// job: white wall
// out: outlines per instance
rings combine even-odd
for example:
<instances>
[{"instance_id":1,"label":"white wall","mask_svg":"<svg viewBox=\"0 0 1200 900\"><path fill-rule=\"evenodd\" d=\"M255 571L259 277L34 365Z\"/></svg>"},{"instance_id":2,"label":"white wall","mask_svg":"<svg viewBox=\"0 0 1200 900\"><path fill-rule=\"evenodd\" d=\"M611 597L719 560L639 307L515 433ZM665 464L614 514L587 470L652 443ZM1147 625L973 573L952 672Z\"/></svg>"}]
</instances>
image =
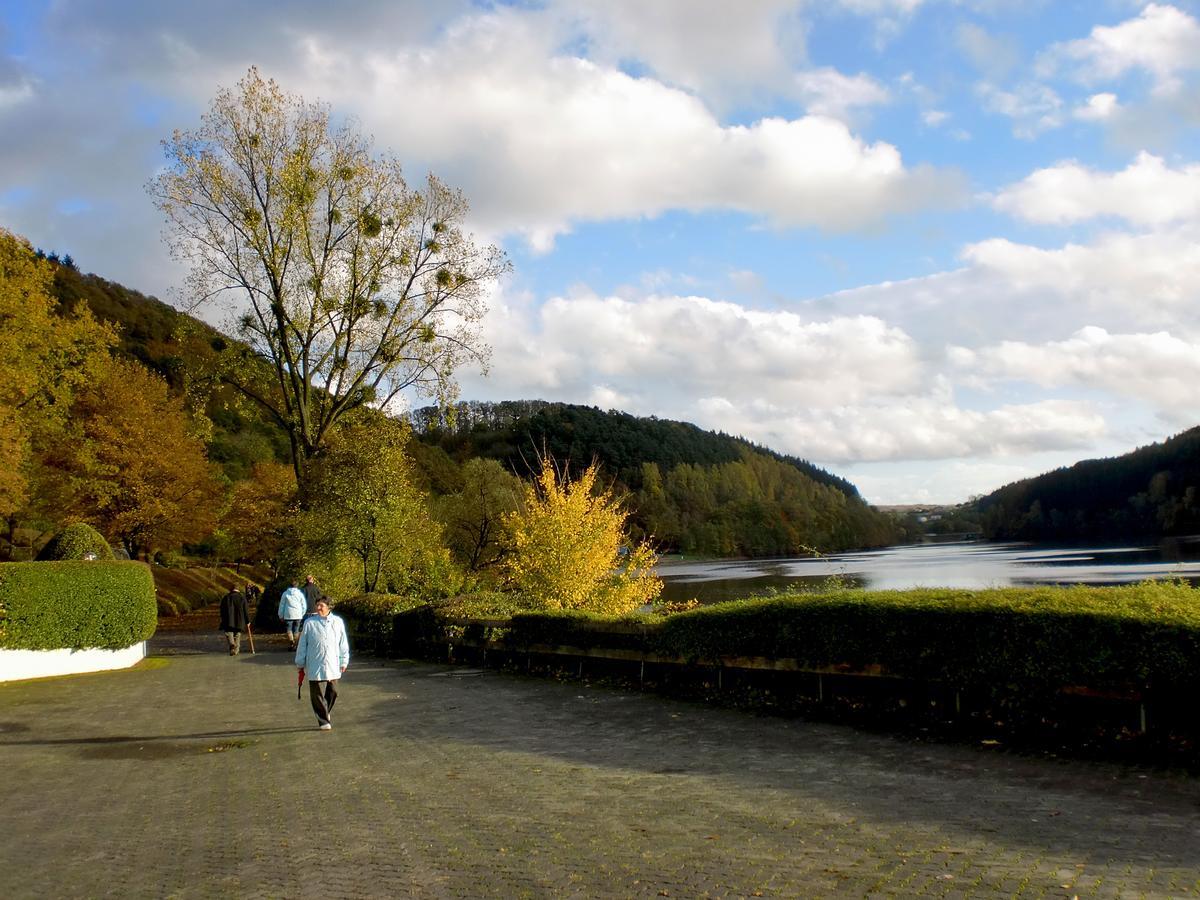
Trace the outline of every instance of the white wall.
<instances>
[{"instance_id":1,"label":"white wall","mask_svg":"<svg viewBox=\"0 0 1200 900\"><path fill-rule=\"evenodd\" d=\"M137 663L146 656L146 641L120 650L85 649L81 650L62 649L52 650L0 650L0 682L127 668Z\"/></svg>"}]
</instances>

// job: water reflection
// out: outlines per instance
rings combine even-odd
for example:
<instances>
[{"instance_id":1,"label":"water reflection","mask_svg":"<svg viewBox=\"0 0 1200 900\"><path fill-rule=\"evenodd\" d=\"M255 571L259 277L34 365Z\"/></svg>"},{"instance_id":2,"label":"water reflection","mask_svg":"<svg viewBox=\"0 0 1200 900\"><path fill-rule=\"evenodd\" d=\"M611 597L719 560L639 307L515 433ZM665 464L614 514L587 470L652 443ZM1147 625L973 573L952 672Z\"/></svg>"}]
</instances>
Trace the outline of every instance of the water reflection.
<instances>
[{"instance_id":1,"label":"water reflection","mask_svg":"<svg viewBox=\"0 0 1200 900\"><path fill-rule=\"evenodd\" d=\"M656 569L665 582L664 599L715 602L780 589L818 586L833 576L851 585L873 589L904 589L919 586L977 588L1049 584L1118 584L1154 579L1182 578L1200 585L1200 538L1171 540L1157 545L1082 547L1046 547L1028 544L971 542L913 545L813 559L792 559L699 561L663 560Z\"/></svg>"}]
</instances>

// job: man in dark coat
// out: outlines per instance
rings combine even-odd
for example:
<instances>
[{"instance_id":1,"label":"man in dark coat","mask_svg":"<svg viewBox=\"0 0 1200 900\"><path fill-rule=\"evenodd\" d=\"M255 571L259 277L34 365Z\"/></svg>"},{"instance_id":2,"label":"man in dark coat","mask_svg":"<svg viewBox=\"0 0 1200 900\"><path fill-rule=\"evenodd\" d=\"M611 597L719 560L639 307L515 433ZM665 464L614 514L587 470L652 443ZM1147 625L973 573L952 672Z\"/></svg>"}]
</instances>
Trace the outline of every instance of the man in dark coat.
<instances>
[{"instance_id":1,"label":"man in dark coat","mask_svg":"<svg viewBox=\"0 0 1200 900\"><path fill-rule=\"evenodd\" d=\"M313 575L310 574L306 576L305 583L301 589L302 593L305 595L307 607L305 616L316 614L315 604L323 595L323 593L316 583Z\"/></svg>"},{"instance_id":2,"label":"man in dark coat","mask_svg":"<svg viewBox=\"0 0 1200 900\"><path fill-rule=\"evenodd\" d=\"M233 656L239 654L241 634L247 631L250 613L248 602L245 596L234 587L220 602L220 629L226 636L229 648L229 655Z\"/></svg>"}]
</instances>

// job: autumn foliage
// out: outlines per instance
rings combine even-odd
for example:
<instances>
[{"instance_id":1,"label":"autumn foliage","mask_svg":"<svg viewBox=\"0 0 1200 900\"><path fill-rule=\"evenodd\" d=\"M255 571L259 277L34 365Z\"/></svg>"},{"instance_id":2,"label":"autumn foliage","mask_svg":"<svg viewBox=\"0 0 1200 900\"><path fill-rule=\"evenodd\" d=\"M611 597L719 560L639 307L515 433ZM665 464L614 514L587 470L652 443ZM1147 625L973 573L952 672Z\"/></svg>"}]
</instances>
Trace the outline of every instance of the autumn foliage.
<instances>
[{"instance_id":1,"label":"autumn foliage","mask_svg":"<svg viewBox=\"0 0 1200 900\"><path fill-rule=\"evenodd\" d=\"M656 599L663 585L651 569L658 557L645 541L632 546L627 542L625 527L628 514L611 488L598 487L598 466L590 465L574 480L556 468L552 459L544 458L535 481L527 487L522 508L505 518L509 549L502 566L512 587L546 608L583 610L611 614L627 613Z\"/></svg>"},{"instance_id":2,"label":"autumn foliage","mask_svg":"<svg viewBox=\"0 0 1200 900\"><path fill-rule=\"evenodd\" d=\"M0 516L10 516L30 501L34 445L54 440L56 431L65 424L73 393L108 362L108 348L116 341L112 328L94 320L85 307L72 316L60 315L57 302L48 294L54 273L51 263L38 257L28 241L0 228Z\"/></svg>"},{"instance_id":3,"label":"autumn foliage","mask_svg":"<svg viewBox=\"0 0 1200 900\"><path fill-rule=\"evenodd\" d=\"M204 443L181 399L170 394L165 380L135 363L112 359L108 368L80 391L72 407L71 424L48 459L61 475L59 494L60 506L75 517L94 525L109 538L122 541L135 556L139 550L156 547L172 547L204 537L212 529L220 508L221 490L215 466L207 460Z\"/></svg>"}]
</instances>

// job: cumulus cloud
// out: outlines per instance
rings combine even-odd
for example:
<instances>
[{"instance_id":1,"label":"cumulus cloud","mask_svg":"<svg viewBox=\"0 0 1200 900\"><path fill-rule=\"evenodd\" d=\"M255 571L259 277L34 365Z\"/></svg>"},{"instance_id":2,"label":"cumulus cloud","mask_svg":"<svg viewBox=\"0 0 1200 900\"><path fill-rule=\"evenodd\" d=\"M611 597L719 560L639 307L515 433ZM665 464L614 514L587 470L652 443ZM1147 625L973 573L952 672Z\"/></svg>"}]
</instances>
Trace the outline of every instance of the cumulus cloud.
<instances>
[{"instance_id":1,"label":"cumulus cloud","mask_svg":"<svg viewBox=\"0 0 1200 900\"><path fill-rule=\"evenodd\" d=\"M603 64L614 65L625 60L639 62L667 83L683 87L722 102L763 89L774 92L805 53L797 0L747 0L735 4L722 0L659 0L650 4L640 0L611 0L601 3L579 3L574 0L552 0L550 7L558 18L587 37L592 57Z\"/></svg>"},{"instance_id":2,"label":"cumulus cloud","mask_svg":"<svg viewBox=\"0 0 1200 900\"><path fill-rule=\"evenodd\" d=\"M983 272L1001 279L1013 292L1039 296L1051 302L1050 298L1067 299L1078 305L1076 311L1133 312L1147 319L1163 317L1170 320L1191 309L1200 295L1200 243L1187 230L1160 234L1136 235L1116 233L1103 236L1091 244L1069 244L1057 249L1045 249L998 238L971 244L962 253L963 258Z\"/></svg>"},{"instance_id":3,"label":"cumulus cloud","mask_svg":"<svg viewBox=\"0 0 1200 900\"><path fill-rule=\"evenodd\" d=\"M653 79L638 78L582 58L529 52L530 42L538 40L525 20L509 14L463 20L434 50L364 57L324 46L301 65L315 90L341 107L358 108L381 142L407 158L426 163L466 190L481 221L494 232L521 232L539 249L546 249L576 221L656 215L666 210L732 210L760 217L779 227L812 226L840 232L875 225L891 214L957 200L962 183L955 173L905 165L896 147L883 142L869 143L854 135L845 123L825 116L768 117L748 125L724 126L698 98Z\"/></svg>"},{"instance_id":4,"label":"cumulus cloud","mask_svg":"<svg viewBox=\"0 0 1200 900\"><path fill-rule=\"evenodd\" d=\"M952 358L962 367L989 379L1019 379L1047 387L1081 387L1115 394L1145 403L1175 423L1192 424L1200 413L1200 397L1194 387L1200 380L1200 341L1187 340L1167 332L1112 334L1103 328L1088 325L1066 339L1038 344L1016 341L1008 341L976 350L956 348Z\"/></svg>"},{"instance_id":5,"label":"cumulus cloud","mask_svg":"<svg viewBox=\"0 0 1200 900\"><path fill-rule=\"evenodd\" d=\"M1045 224L1069 224L1106 216L1116 216L1138 226L1160 226L1188 220L1200 220L1200 164L1171 168L1159 157L1142 151L1126 169L1113 173L1100 172L1071 161L1036 171L1023 180L1000 191L993 199L996 208L1029 221Z\"/></svg>"},{"instance_id":6,"label":"cumulus cloud","mask_svg":"<svg viewBox=\"0 0 1200 900\"><path fill-rule=\"evenodd\" d=\"M1042 61L1042 70L1049 73L1060 67L1066 67L1074 77L1087 84L1118 78L1133 70L1142 70L1153 77L1158 91L1169 91L1178 87L1180 73L1200 68L1200 22L1181 9L1166 4L1148 3L1138 16L1114 26L1095 26L1088 37L1054 45L1047 52Z\"/></svg>"},{"instance_id":7,"label":"cumulus cloud","mask_svg":"<svg viewBox=\"0 0 1200 900\"><path fill-rule=\"evenodd\" d=\"M90 196L95 213L72 224L75 240L113 276L159 291L175 275L163 257L129 241L129 230L110 227L115 215L154 242L159 227L140 190L158 161L158 140L174 126L195 122L217 85L236 82L251 60L285 87L359 118L381 148L396 152L416 178L431 169L466 192L473 202L473 227L496 238L518 234L541 252L580 222L656 216L668 210L737 212L778 227L814 227L836 231L876 227L893 214L959 201L965 190L956 172L906 166L896 145L864 140L832 115L774 116L729 126L702 99L686 89L573 54L555 10L501 8L484 15L464 0L431 8L419 2L301 6L287 17L221 0L205 7L69 0L48 11L48 27L78 72L31 98L29 82L1 79L9 116L0 135L0 171L31 194L8 221L48 241L60 223L51 213L65 199ZM886 90L866 76L845 76L828 69L784 79L795 94L805 93L813 108L832 114L884 100ZM774 21L788 15L789 3L765 1L755 6L741 45L747 57L758 55ZM739 33L728 4L712 3L712 19L695 27ZM156 94L130 88L134 82L153 84ZM88 46L88 55L65 51Z\"/></svg>"},{"instance_id":8,"label":"cumulus cloud","mask_svg":"<svg viewBox=\"0 0 1200 900\"><path fill-rule=\"evenodd\" d=\"M1117 96L1112 93L1105 92L1091 95L1085 103L1076 107L1073 113L1074 117L1086 121L1102 121L1110 119L1119 111L1120 107Z\"/></svg>"},{"instance_id":9,"label":"cumulus cloud","mask_svg":"<svg viewBox=\"0 0 1200 900\"><path fill-rule=\"evenodd\" d=\"M879 82L867 75L846 76L834 69L826 67L802 72L794 77L800 94L810 114L845 118L852 108L883 104L889 100L889 92Z\"/></svg>"},{"instance_id":10,"label":"cumulus cloud","mask_svg":"<svg viewBox=\"0 0 1200 900\"><path fill-rule=\"evenodd\" d=\"M641 385L636 393L656 395L665 390L707 397L732 392L741 397L828 407L911 390L920 376L916 348L906 334L870 316L811 321L787 311L753 311L733 303L700 297L650 295L634 299L583 294L547 300L516 331L504 313L489 329L499 354L509 357L537 357L532 367L523 367L530 389L559 389L568 386L583 393L595 383ZM539 347L552 348L547 355L534 350Z\"/></svg>"},{"instance_id":11,"label":"cumulus cloud","mask_svg":"<svg viewBox=\"0 0 1200 900\"><path fill-rule=\"evenodd\" d=\"M490 312L487 328L493 342L494 371L503 372L502 381L471 382L472 396L532 396L610 403L628 411L677 418L744 436L775 448L825 462L927 459L1083 447L1105 429L1103 418L1084 403L1051 401L1005 404L990 410L968 410L956 402L952 385L923 354L905 330L866 315L812 319L790 311L756 311L706 297L649 295L633 299L584 295L557 298L539 307L500 299Z\"/></svg>"},{"instance_id":12,"label":"cumulus cloud","mask_svg":"<svg viewBox=\"0 0 1200 900\"><path fill-rule=\"evenodd\" d=\"M984 411L966 409L954 404L950 398L936 393L906 397L903 402L842 408L820 412L796 407L781 409L760 404L743 405L707 403L702 418L725 431L747 435L809 458L841 464L895 460L949 459L1084 448L1105 434L1107 429L1104 417L1086 403L1056 400L1007 405Z\"/></svg>"}]
</instances>

